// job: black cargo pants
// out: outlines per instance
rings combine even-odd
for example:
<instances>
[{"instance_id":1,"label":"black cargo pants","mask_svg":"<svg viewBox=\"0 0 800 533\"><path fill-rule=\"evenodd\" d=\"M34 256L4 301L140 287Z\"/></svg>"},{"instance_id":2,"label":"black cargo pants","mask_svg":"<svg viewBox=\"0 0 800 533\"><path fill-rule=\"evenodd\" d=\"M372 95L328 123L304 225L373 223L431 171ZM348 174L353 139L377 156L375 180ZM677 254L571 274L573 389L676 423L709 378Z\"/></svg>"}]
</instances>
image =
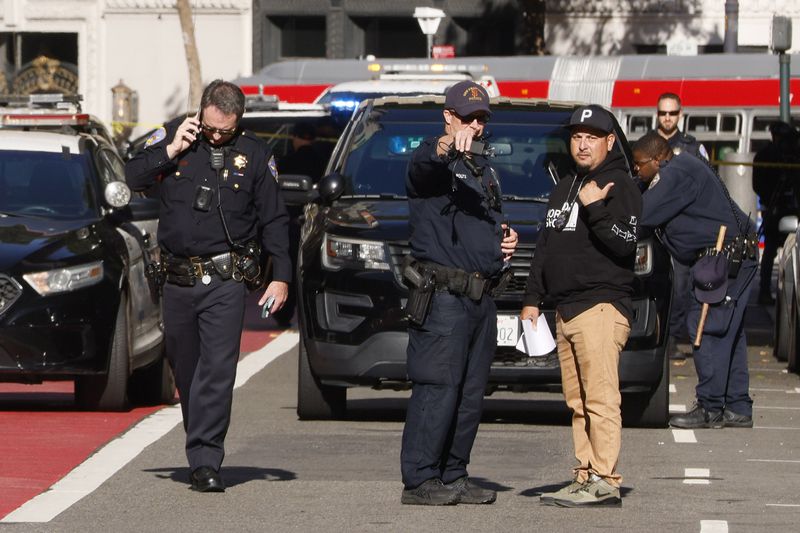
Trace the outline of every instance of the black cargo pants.
<instances>
[{"instance_id":1,"label":"black cargo pants","mask_svg":"<svg viewBox=\"0 0 800 533\"><path fill-rule=\"evenodd\" d=\"M402 480L406 488L414 488L429 479L439 478L445 483L449 483L467 474L467 467L481 417L483 401L491 365L496 347L496 306L491 297L485 295L478 303L465 296L457 296L447 292L438 291L434 294L430 312L421 328L410 327L407 354L407 372L412 384L412 393L408 405L402 443L401 460Z\"/></svg>"}]
</instances>

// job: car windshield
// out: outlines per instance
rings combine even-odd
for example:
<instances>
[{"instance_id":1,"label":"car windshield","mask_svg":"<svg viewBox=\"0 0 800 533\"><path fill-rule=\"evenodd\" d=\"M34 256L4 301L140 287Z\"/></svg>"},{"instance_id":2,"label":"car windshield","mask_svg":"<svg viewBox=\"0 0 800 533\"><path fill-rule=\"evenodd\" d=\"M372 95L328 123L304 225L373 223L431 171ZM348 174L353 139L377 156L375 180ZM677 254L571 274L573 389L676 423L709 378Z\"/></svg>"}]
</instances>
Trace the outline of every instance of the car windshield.
<instances>
[{"instance_id":1,"label":"car windshield","mask_svg":"<svg viewBox=\"0 0 800 533\"><path fill-rule=\"evenodd\" d=\"M86 216L93 211L93 204L89 177L91 171L87 154L71 155L67 157L61 153L33 151L0 150L0 212L9 215L20 215L67 219L78 219Z\"/></svg>"},{"instance_id":2,"label":"car windshield","mask_svg":"<svg viewBox=\"0 0 800 533\"><path fill-rule=\"evenodd\" d=\"M542 199L548 197L558 176L562 176L569 172L572 164L569 152L569 131L563 126L569 120L570 110L505 109L495 109L485 129L487 141L496 150L491 162L499 177L503 196L507 199ZM440 107L403 108L387 106L373 109L369 116L356 125L350 140L349 152L340 170L347 183L345 194L356 195L406 195L405 179L411 154L423 139L443 134L442 111Z\"/></svg>"},{"instance_id":3,"label":"car windshield","mask_svg":"<svg viewBox=\"0 0 800 533\"><path fill-rule=\"evenodd\" d=\"M336 121L326 116L317 117L283 116L260 117L256 116L249 117L245 114L239 122L240 127L253 132L268 143L273 153L278 160L290 154L294 151L290 135L299 124L310 127L315 136L314 147L327 158L330 154L341 133L342 128Z\"/></svg>"}]
</instances>

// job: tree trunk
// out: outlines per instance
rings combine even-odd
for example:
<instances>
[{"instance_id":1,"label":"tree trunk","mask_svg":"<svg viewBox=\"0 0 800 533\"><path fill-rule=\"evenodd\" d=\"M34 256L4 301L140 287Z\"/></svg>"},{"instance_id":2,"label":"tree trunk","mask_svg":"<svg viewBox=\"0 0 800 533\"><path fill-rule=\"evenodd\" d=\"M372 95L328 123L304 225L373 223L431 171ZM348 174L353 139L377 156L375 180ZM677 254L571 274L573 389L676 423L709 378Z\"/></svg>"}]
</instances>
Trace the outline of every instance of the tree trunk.
<instances>
[{"instance_id":1,"label":"tree trunk","mask_svg":"<svg viewBox=\"0 0 800 533\"><path fill-rule=\"evenodd\" d=\"M197 49L194 31L191 6L189 0L176 0L176 7L178 11L181 27L182 36L184 44L189 73L190 88L189 93L189 112L199 108L202 92L202 80L199 56Z\"/></svg>"}]
</instances>

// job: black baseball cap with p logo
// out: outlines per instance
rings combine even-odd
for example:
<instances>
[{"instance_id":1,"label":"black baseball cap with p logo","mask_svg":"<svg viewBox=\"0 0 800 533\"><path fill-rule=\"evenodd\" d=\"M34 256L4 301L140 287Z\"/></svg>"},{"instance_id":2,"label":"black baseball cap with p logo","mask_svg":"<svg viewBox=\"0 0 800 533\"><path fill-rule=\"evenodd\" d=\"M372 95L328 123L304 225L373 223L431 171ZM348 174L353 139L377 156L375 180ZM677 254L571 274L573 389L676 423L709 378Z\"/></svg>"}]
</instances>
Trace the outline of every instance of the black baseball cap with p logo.
<instances>
[{"instance_id":1,"label":"black baseball cap with p logo","mask_svg":"<svg viewBox=\"0 0 800 533\"><path fill-rule=\"evenodd\" d=\"M606 135L613 132L614 128L613 120L609 112L600 105L593 104L582 106L575 110L572 115L567 127L573 127L582 126L596 130Z\"/></svg>"}]
</instances>

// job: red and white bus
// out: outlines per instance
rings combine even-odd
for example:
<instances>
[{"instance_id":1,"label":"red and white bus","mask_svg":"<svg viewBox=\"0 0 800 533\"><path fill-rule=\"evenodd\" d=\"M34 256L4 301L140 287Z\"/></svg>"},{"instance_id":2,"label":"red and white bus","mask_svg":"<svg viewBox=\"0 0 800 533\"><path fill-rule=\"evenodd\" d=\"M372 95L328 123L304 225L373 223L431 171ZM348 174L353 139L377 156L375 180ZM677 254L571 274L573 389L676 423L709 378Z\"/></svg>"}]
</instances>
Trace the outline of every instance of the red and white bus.
<instances>
[{"instance_id":1,"label":"red and white bus","mask_svg":"<svg viewBox=\"0 0 800 533\"><path fill-rule=\"evenodd\" d=\"M635 139L655 125L655 108L658 96L666 91L678 94L683 102L684 120L680 127L703 142L713 159L722 159L725 151L754 152L770 138L766 126L779 117L779 56L768 54L709 54L696 56L636 55L573 57L533 56L481 57L434 60L420 59L378 60L331 59L288 60L268 65L254 76L237 80L247 94L274 94L287 102L313 102L325 89L339 82L371 79L384 73L399 72L439 73L458 72L492 76L501 95L513 97L543 98L598 103L612 108L630 138ZM800 56L794 55L791 66L790 95L800 94ZM793 120L800 122L800 103L791 101Z\"/></svg>"}]
</instances>

